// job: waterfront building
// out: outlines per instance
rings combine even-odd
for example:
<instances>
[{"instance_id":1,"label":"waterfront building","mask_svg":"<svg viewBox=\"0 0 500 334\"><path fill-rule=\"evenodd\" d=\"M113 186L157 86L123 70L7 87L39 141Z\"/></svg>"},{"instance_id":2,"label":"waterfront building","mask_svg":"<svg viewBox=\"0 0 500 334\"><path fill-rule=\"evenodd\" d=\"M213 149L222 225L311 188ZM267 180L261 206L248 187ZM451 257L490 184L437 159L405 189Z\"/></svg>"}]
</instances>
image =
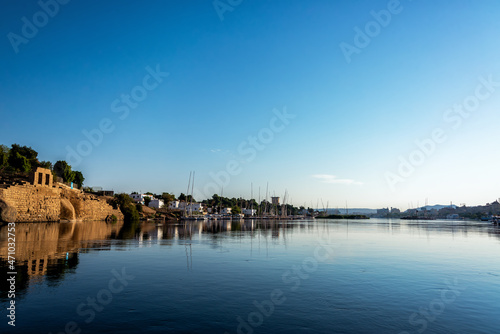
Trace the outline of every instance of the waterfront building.
<instances>
[{"instance_id":1,"label":"waterfront building","mask_svg":"<svg viewBox=\"0 0 500 334\"><path fill-rule=\"evenodd\" d=\"M242 208L242 213L247 216L253 216L255 215L257 210L255 209L248 209L244 208L243 210Z\"/></svg>"},{"instance_id":2,"label":"waterfront building","mask_svg":"<svg viewBox=\"0 0 500 334\"><path fill-rule=\"evenodd\" d=\"M231 208L222 208L220 213L223 214L231 214Z\"/></svg>"},{"instance_id":3,"label":"waterfront building","mask_svg":"<svg viewBox=\"0 0 500 334\"><path fill-rule=\"evenodd\" d=\"M159 199L153 198L150 202L148 206L153 208L157 208L158 209L163 207L164 205L164 201L163 199Z\"/></svg>"},{"instance_id":4,"label":"waterfront building","mask_svg":"<svg viewBox=\"0 0 500 334\"><path fill-rule=\"evenodd\" d=\"M144 194L133 193L129 195L136 203L139 203L144 205L144 198L147 197L151 197L149 198L153 199L153 196L152 195Z\"/></svg>"},{"instance_id":5,"label":"waterfront building","mask_svg":"<svg viewBox=\"0 0 500 334\"><path fill-rule=\"evenodd\" d=\"M187 206L187 211L194 212L203 212L203 204L201 203L192 203Z\"/></svg>"},{"instance_id":6,"label":"waterfront building","mask_svg":"<svg viewBox=\"0 0 500 334\"><path fill-rule=\"evenodd\" d=\"M170 201L168 207L168 208L172 210L179 209L180 207L180 201L178 200L173 200L175 201Z\"/></svg>"},{"instance_id":7,"label":"waterfront building","mask_svg":"<svg viewBox=\"0 0 500 334\"><path fill-rule=\"evenodd\" d=\"M203 211L203 204L201 203L188 203L184 201L181 201L178 206L178 209L182 210L186 210L188 212L198 212L202 213Z\"/></svg>"}]
</instances>

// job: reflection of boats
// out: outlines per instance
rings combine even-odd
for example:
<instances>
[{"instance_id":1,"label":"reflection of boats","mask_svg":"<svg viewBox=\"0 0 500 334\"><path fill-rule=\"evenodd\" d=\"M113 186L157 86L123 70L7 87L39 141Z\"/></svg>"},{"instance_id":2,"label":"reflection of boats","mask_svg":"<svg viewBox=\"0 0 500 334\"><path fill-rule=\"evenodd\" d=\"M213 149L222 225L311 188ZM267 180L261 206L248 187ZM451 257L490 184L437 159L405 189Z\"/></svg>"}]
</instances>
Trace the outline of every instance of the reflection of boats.
<instances>
[{"instance_id":1,"label":"reflection of boats","mask_svg":"<svg viewBox=\"0 0 500 334\"><path fill-rule=\"evenodd\" d=\"M181 217L182 220L186 220L203 221L208 219L204 216L189 216L185 217Z\"/></svg>"}]
</instances>

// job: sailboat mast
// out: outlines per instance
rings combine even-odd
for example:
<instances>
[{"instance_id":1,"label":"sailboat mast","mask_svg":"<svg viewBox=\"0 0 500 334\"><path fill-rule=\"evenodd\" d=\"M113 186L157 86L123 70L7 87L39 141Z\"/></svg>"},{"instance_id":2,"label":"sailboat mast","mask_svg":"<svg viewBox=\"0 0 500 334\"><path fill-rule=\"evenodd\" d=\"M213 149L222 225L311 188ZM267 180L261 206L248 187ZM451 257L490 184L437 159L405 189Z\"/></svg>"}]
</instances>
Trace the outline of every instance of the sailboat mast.
<instances>
[{"instance_id":1,"label":"sailboat mast","mask_svg":"<svg viewBox=\"0 0 500 334\"><path fill-rule=\"evenodd\" d=\"M251 211L253 214L253 183L251 183L251 199L250 197L251 205Z\"/></svg>"},{"instance_id":2,"label":"sailboat mast","mask_svg":"<svg viewBox=\"0 0 500 334\"><path fill-rule=\"evenodd\" d=\"M189 179L188 184L187 190L186 193L184 209L184 216L186 216L187 204L187 195L188 197L191 181L192 172L190 171Z\"/></svg>"},{"instance_id":3,"label":"sailboat mast","mask_svg":"<svg viewBox=\"0 0 500 334\"><path fill-rule=\"evenodd\" d=\"M268 183L267 181L266 190L266 194L265 203L265 207L264 214L266 214L267 210L268 202L267 198L268 200Z\"/></svg>"},{"instance_id":4,"label":"sailboat mast","mask_svg":"<svg viewBox=\"0 0 500 334\"><path fill-rule=\"evenodd\" d=\"M260 186L259 187L258 202L258 206L257 208L259 212L258 211L258 216L260 216L262 212L261 207L261 203Z\"/></svg>"},{"instance_id":5,"label":"sailboat mast","mask_svg":"<svg viewBox=\"0 0 500 334\"><path fill-rule=\"evenodd\" d=\"M190 215L192 215L192 206L194 191L194 185L195 175L195 171L193 171L193 177L191 190L190 207Z\"/></svg>"},{"instance_id":6,"label":"sailboat mast","mask_svg":"<svg viewBox=\"0 0 500 334\"><path fill-rule=\"evenodd\" d=\"M223 194L223 187L221 187L221 193L219 207L219 214L221 213L222 207L222 202L223 198L222 200Z\"/></svg>"}]
</instances>

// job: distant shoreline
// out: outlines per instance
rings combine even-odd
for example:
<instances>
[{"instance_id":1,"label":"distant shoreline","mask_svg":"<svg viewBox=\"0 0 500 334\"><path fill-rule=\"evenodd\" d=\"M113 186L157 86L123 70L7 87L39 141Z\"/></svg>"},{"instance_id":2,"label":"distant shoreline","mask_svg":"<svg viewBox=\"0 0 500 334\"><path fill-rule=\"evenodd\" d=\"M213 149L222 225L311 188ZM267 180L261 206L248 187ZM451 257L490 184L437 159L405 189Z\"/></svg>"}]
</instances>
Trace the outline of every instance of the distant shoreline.
<instances>
[{"instance_id":1,"label":"distant shoreline","mask_svg":"<svg viewBox=\"0 0 500 334\"><path fill-rule=\"evenodd\" d=\"M327 216L320 216L314 217L317 219L370 219L368 216L364 215L329 215Z\"/></svg>"}]
</instances>

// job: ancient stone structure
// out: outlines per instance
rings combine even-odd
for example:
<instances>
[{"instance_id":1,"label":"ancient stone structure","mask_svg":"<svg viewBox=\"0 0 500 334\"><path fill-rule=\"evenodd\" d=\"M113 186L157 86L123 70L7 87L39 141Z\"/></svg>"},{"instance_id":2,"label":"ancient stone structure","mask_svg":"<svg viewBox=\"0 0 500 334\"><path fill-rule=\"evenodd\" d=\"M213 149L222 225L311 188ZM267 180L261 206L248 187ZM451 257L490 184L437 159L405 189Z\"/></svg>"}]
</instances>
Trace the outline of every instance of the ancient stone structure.
<instances>
[{"instance_id":1,"label":"ancient stone structure","mask_svg":"<svg viewBox=\"0 0 500 334\"><path fill-rule=\"evenodd\" d=\"M61 199L67 200L74 210L74 213L77 220L106 220L107 216L115 215L118 220L123 220L123 215L119 209L115 209L103 199L91 194L86 194L78 190L73 190L63 187L61 190Z\"/></svg>"},{"instance_id":2,"label":"ancient stone structure","mask_svg":"<svg viewBox=\"0 0 500 334\"><path fill-rule=\"evenodd\" d=\"M53 178L50 170L41 168L38 168L30 174L30 183L24 181L22 184L6 185L0 186L0 221L9 222L47 222L65 220L105 220L113 215L119 220L123 220L123 214L117 209L115 209L104 200L94 195L84 193L80 190L72 189L63 184L53 182Z\"/></svg>"},{"instance_id":3,"label":"ancient stone structure","mask_svg":"<svg viewBox=\"0 0 500 334\"><path fill-rule=\"evenodd\" d=\"M61 204L60 219L65 220L70 220L68 221L76 220L76 216L74 207L68 199L62 198L61 200Z\"/></svg>"},{"instance_id":4,"label":"ancient stone structure","mask_svg":"<svg viewBox=\"0 0 500 334\"><path fill-rule=\"evenodd\" d=\"M39 167L32 171L30 173L29 179L31 184L37 186L41 186L52 187L53 185L53 176L51 170Z\"/></svg>"},{"instance_id":5,"label":"ancient stone structure","mask_svg":"<svg viewBox=\"0 0 500 334\"><path fill-rule=\"evenodd\" d=\"M17 221L16 220L17 216L17 212L13 206L3 200L0 200L0 221L11 222Z\"/></svg>"},{"instance_id":6,"label":"ancient stone structure","mask_svg":"<svg viewBox=\"0 0 500 334\"><path fill-rule=\"evenodd\" d=\"M12 186L4 189L0 189L0 198L13 207L17 213L16 222L32 222L55 221L59 221L60 207L60 189L54 188L35 186L28 184Z\"/></svg>"}]
</instances>

